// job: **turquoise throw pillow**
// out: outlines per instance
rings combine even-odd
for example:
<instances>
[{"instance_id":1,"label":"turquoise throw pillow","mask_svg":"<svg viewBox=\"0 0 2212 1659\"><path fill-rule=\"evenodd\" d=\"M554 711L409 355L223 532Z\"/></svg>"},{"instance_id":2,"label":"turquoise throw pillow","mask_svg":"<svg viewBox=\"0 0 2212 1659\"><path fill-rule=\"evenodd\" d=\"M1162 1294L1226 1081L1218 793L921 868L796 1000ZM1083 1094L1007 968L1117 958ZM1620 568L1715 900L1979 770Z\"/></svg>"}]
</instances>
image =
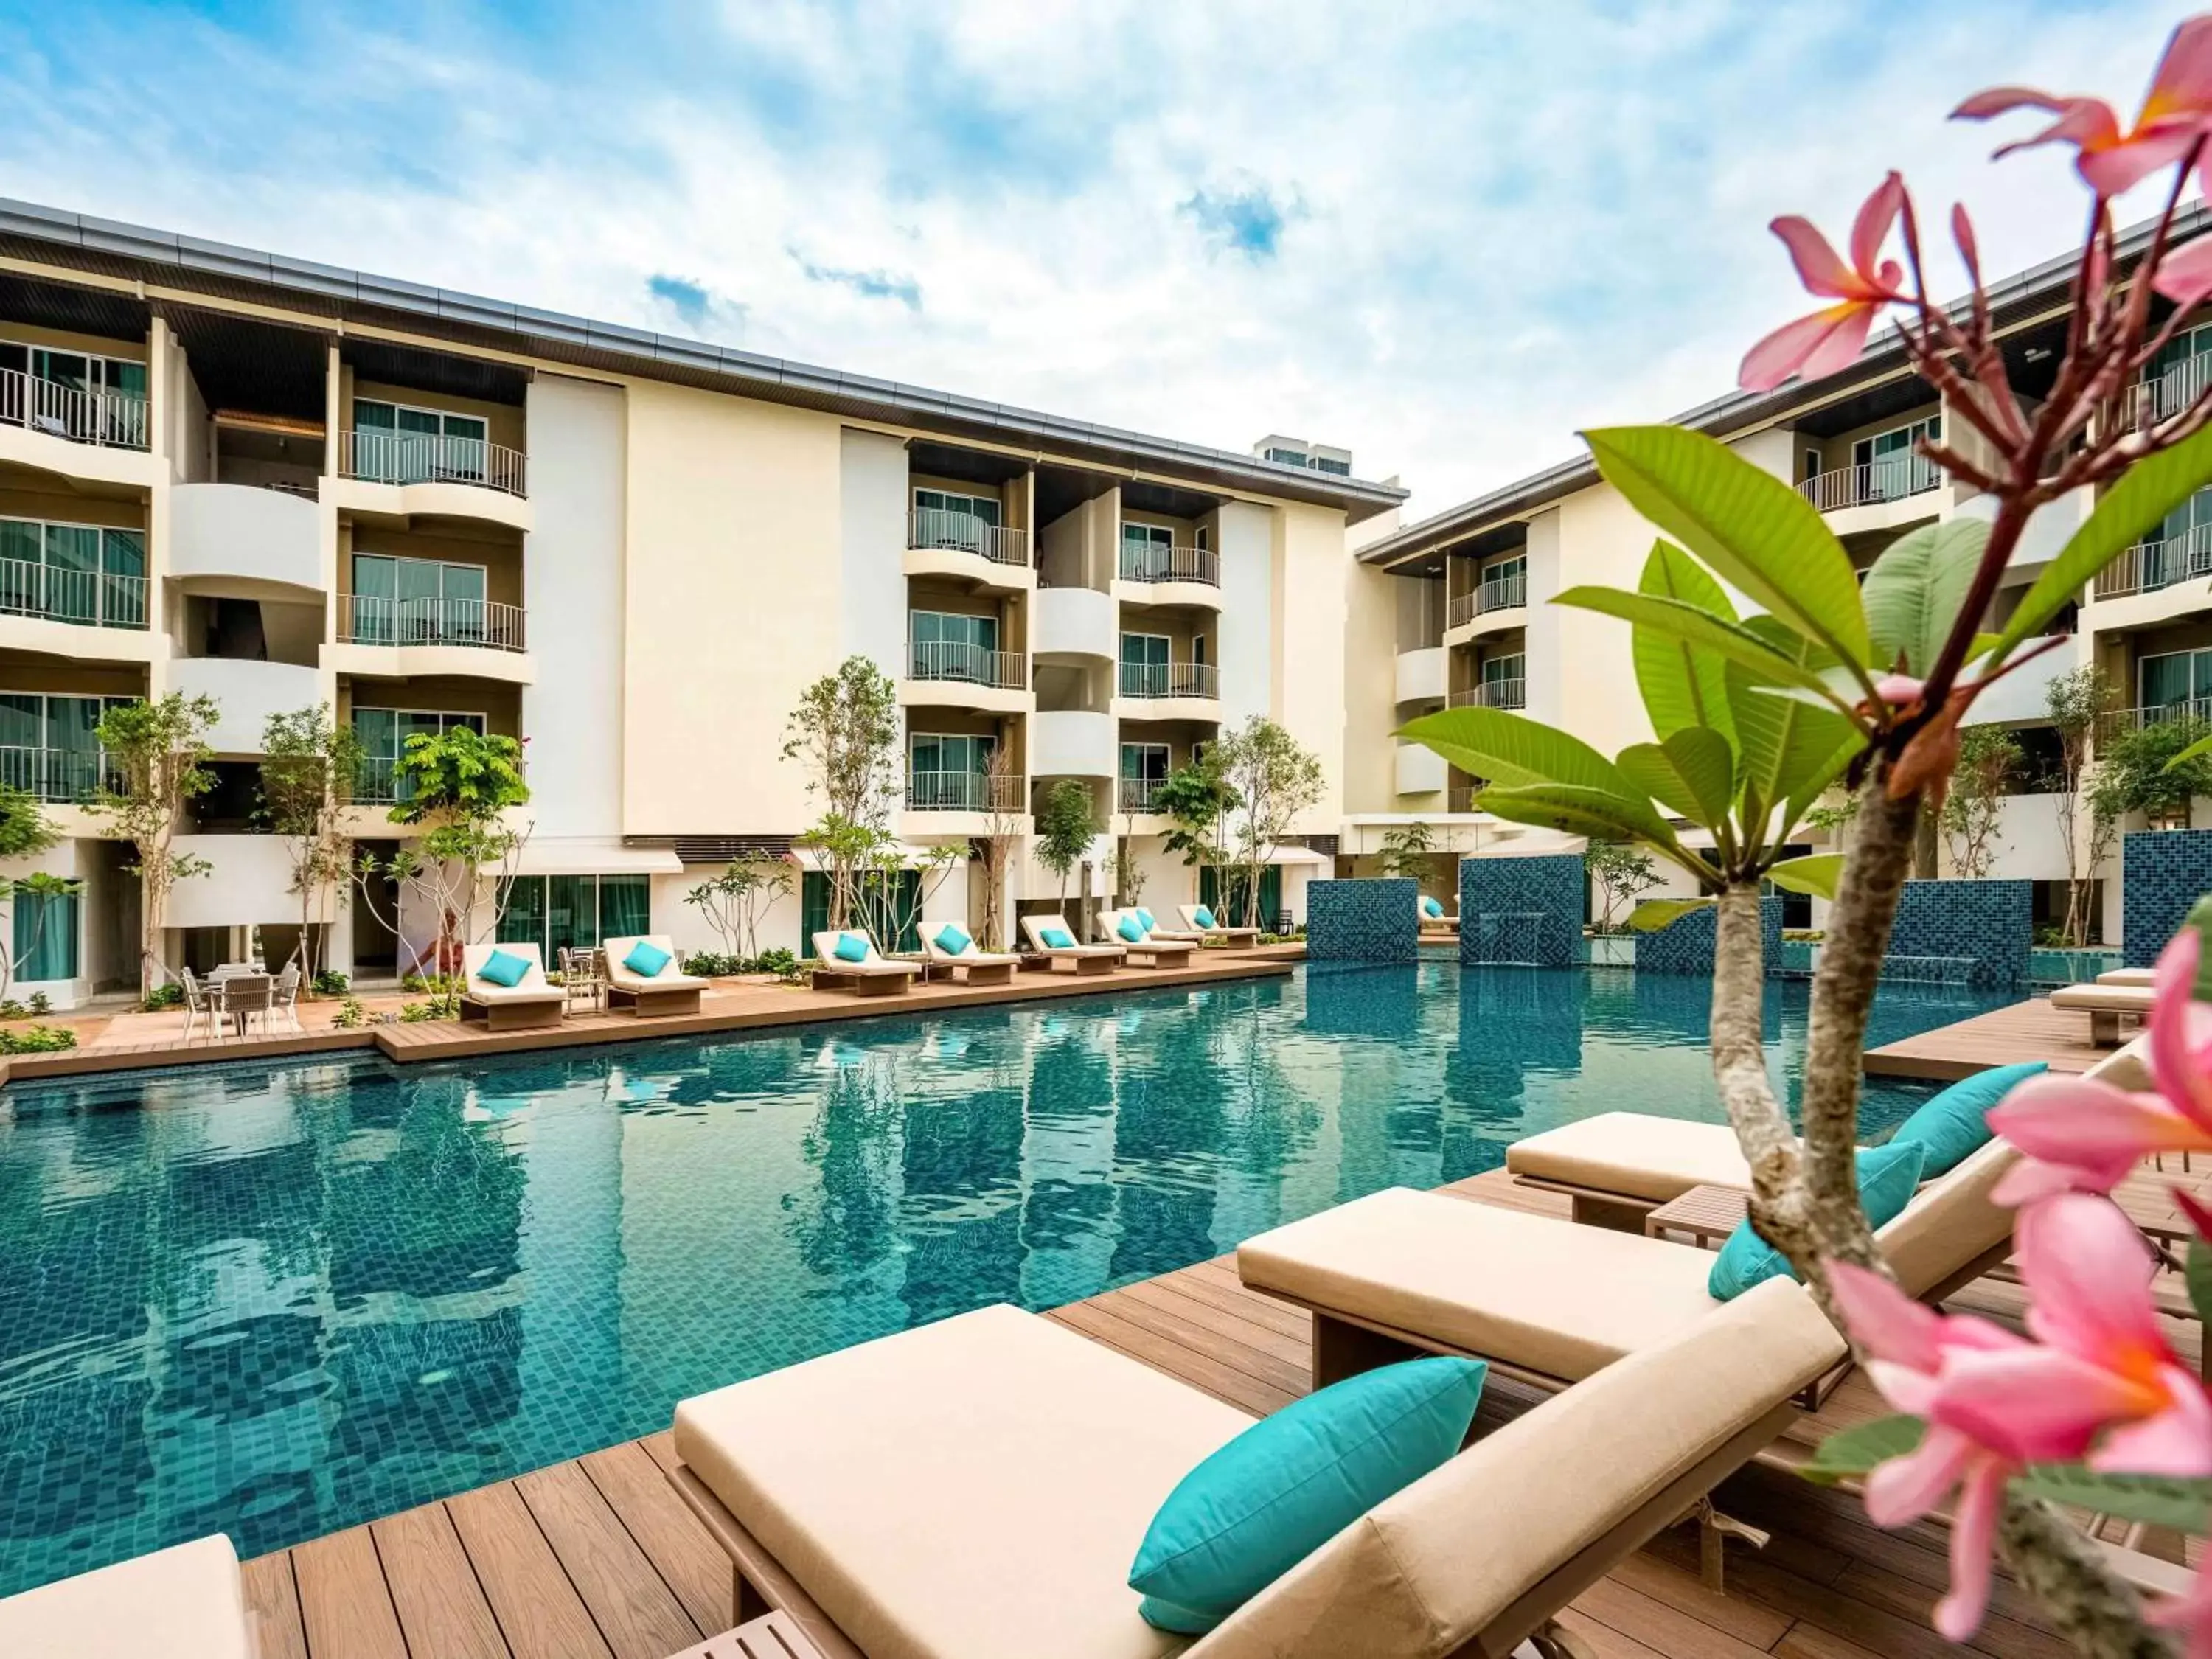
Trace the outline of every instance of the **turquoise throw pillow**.
<instances>
[{"instance_id":1,"label":"turquoise throw pillow","mask_svg":"<svg viewBox=\"0 0 2212 1659\"><path fill-rule=\"evenodd\" d=\"M865 935L850 932L841 933L834 949L835 957L843 961L855 963L865 961L869 955L869 943Z\"/></svg>"},{"instance_id":2,"label":"turquoise throw pillow","mask_svg":"<svg viewBox=\"0 0 2212 1659\"><path fill-rule=\"evenodd\" d=\"M1075 942L1071 933L1064 927L1048 926L1040 929L1040 938L1048 950L1062 950L1073 947Z\"/></svg>"},{"instance_id":3,"label":"turquoise throw pillow","mask_svg":"<svg viewBox=\"0 0 2212 1659\"><path fill-rule=\"evenodd\" d=\"M1145 931L1141 924L1133 915L1123 914L1117 925L1116 931L1121 939L1131 944L1140 944L1145 937Z\"/></svg>"},{"instance_id":4,"label":"turquoise throw pillow","mask_svg":"<svg viewBox=\"0 0 2212 1659\"><path fill-rule=\"evenodd\" d=\"M1946 1174L1994 1137L1984 1115L2019 1083L2047 1069L2045 1061L2015 1063L1986 1070L1950 1085L1913 1113L1894 1134L1888 1145L1917 1144L1924 1151L1920 1178L1923 1182Z\"/></svg>"},{"instance_id":5,"label":"turquoise throw pillow","mask_svg":"<svg viewBox=\"0 0 2212 1659\"><path fill-rule=\"evenodd\" d=\"M949 955L957 956L965 951L972 943L972 938L956 924L947 923L936 936L935 942L939 948Z\"/></svg>"},{"instance_id":6,"label":"turquoise throw pillow","mask_svg":"<svg viewBox=\"0 0 2212 1659\"><path fill-rule=\"evenodd\" d=\"M1862 1205L1871 1225L1878 1230L1901 1212L1911 1199L1918 1183L1923 1156L1919 1145L1893 1143L1859 1152L1855 1161ZM1708 1279L1708 1293L1717 1301L1728 1302L1768 1279L1795 1275L1786 1256L1756 1231L1747 1217L1717 1255Z\"/></svg>"},{"instance_id":7,"label":"turquoise throw pillow","mask_svg":"<svg viewBox=\"0 0 2212 1659\"><path fill-rule=\"evenodd\" d=\"M1420 901L1420 907L1424 915L1432 919L1441 918L1444 915L1443 908L1439 901L1431 896L1423 896Z\"/></svg>"},{"instance_id":8,"label":"turquoise throw pillow","mask_svg":"<svg viewBox=\"0 0 2212 1659\"><path fill-rule=\"evenodd\" d=\"M1212 929L1216 924L1214 916L1209 907L1200 905L1194 911L1194 919L1200 929Z\"/></svg>"},{"instance_id":9,"label":"turquoise throw pillow","mask_svg":"<svg viewBox=\"0 0 2212 1659\"><path fill-rule=\"evenodd\" d=\"M518 985L529 971L530 962L526 958L501 948L495 950L477 970L477 977L502 988L511 988Z\"/></svg>"},{"instance_id":10,"label":"turquoise throw pillow","mask_svg":"<svg viewBox=\"0 0 2212 1659\"><path fill-rule=\"evenodd\" d=\"M1139 1613L1158 1628L1196 1634L1215 1625L1355 1519L1456 1455L1473 1419L1487 1369L1481 1361L1431 1357L1384 1367L1324 1388L1262 1419L1203 1461L1180 1482L1155 1516L1132 1565L1128 1584L1146 1597Z\"/></svg>"},{"instance_id":11,"label":"turquoise throw pillow","mask_svg":"<svg viewBox=\"0 0 2212 1659\"><path fill-rule=\"evenodd\" d=\"M673 959L672 953L647 940L641 939L625 957L623 965L630 972L641 977L651 978L658 976Z\"/></svg>"},{"instance_id":12,"label":"turquoise throw pillow","mask_svg":"<svg viewBox=\"0 0 2212 1659\"><path fill-rule=\"evenodd\" d=\"M1152 913L1149 909L1139 907L1135 913L1140 921L1146 932L1150 933L1157 927L1157 921Z\"/></svg>"}]
</instances>

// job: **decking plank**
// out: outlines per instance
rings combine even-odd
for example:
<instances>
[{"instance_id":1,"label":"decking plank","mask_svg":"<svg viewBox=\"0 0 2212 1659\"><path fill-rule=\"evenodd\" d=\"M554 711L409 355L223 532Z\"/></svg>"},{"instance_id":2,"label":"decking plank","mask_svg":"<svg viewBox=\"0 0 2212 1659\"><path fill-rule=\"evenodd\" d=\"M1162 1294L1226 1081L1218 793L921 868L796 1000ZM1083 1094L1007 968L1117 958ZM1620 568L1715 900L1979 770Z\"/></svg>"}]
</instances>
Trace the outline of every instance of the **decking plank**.
<instances>
[{"instance_id":1,"label":"decking plank","mask_svg":"<svg viewBox=\"0 0 2212 1659\"><path fill-rule=\"evenodd\" d=\"M374 1522L371 1528L401 1627L412 1654L453 1659L509 1659L509 1650L443 1502L419 1507Z\"/></svg>"},{"instance_id":2,"label":"decking plank","mask_svg":"<svg viewBox=\"0 0 2212 1659\"><path fill-rule=\"evenodd\" d=\"M515 1659L612 1659L611 1653L580 1595L512 1482L503 1482L447 1500L447 1506Z\"/></svg>"},{"instance_id":3,"label":"decking plank","mask_svg":"<svg viewBox=\"0 0 2212 1659\"><path fill-rule=\"evenodd\" d=\"M258 1659L309 1659L290 1552L282 1552L242 1563L241 1574L245 1601L255 1630Z\"/></svg>"},{"instance_id":4,"label":"decking plank","mask_svg":"<svg viewBox=\"0 0 2212 1659\"><path fill-rule=\"evenodd\" d=\"M626 1443L588 1455L580 1461L583 1469L702 1631L711 1633L728 1629L735 1621L732 1601L732 1581L728 1559L667 1480L665 1474L640 1443Z\"/></svg>"},{"instance_id":5,"label":"decking plank","mask_svg":"<svg viewBox=\"0 0 2212 1659\"><path fill-rule=\"evenodd\" d=\"M2043 1059L2052 1071L2077 1073L2090 1070L2114 1051L2090 1044L2088 1015L2053 1009L2046 997L2037 997L1930 1030L1865 1053L1864 1067L1868 1073L1950 1082L1999 1066L2025 1060Z\"/></svg>"},{"instance_id":6,"label":"decking plank","mask_svg":"<svg viewBox=\"0 0 2212 1659\"><path fill-rule=\"evenodd\" d=\"M409 1650L368 1527L358 1526L306 1543L291 1552L305 1639L310 1659L409 1659Z\"/></svg>"},{"instance_id":7,"label":"decking plank","mask_svg":"<svg viewBox=\"0 0 2212 1659\"><path fill-rule=\"evenodd\" d=\"M1578 1612L1674 1659L1762 1659L1765 1649L1724 1631L1706 1620L1640 1591L1612 1577L1601 1581L1576 1599L1572 1606Z\"/></svg>"},{"instance_id":8,"label":"decking plank","mask_svg":"<svg viewBox=\"0 0 2212 1659\"><path fill-rule=\"evenodd\" d=\"M514 1483L616 1659L658 1659L696 1643L706 1633L692 1620L579 1463L571 1462L523 1475Z\"/></svg>"},{"instance_id":9,"label":"decking plank","mask_svg":"<svg viewBox=\"0 0 2212 1659\"><path fill-rule=\"evenodd\" d=\"M1755 1650L1770 1651L1794 1621L1774 1610L1707 1589L1695 1574L1662 1562L1647 1552L1630 1557L1617 1567L1607 1581L1697 1620Z\"/></svg>"}]
</instances>

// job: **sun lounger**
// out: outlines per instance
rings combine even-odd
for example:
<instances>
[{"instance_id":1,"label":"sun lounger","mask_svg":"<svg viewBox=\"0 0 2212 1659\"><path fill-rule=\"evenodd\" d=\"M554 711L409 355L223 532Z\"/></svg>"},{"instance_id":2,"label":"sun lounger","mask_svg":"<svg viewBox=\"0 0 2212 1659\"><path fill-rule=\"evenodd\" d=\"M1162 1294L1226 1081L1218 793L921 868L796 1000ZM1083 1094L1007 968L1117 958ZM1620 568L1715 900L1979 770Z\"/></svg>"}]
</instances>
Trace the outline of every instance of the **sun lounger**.
<instances>
[{"instance_id":1,"label":"sun lounger","mask_svg":"<svg viewBox=\"0 0 2212 1659\"><path fill-rule=\"evenodd\" d=\"M603 944L609 1007L629 1006L638 1018L697 1013L707 980L684 973L677 967L676 954L670 935L608 938ZM626 965L628 957L640 943L649 944L667 953L669 960L659 974L648 976L635 973Z\"/></svg>"},{"instance_id":2,"label":"sun lounger","mask_svg":"<svg viewBox=\"0 0 2212 1659\"><path fill-rule=\"evenodd\" d=\"M228 1537L219 1534L124 1561L0 1600L0 1652L15 1659L252 1659L256 1649L245 1604L238 1559Z\"/></svg>"},{"instance_id":3,"label":"sun lounger","mask_svg":"<svg viewBox=\"0 0 2212 1659\"><path fill-rule=\"evenodd\" d=\"M1393 1188L1258 1236L1238 1249L1237 1268L1245 1285L1312 1312L1316 1386L1418 1350L1470 1354L1540 1387L1571 1383L1698 1325L1725 1306L1705 1290L1714 1255L1701 1249L1434 1194ZM1995 1139L1926 1188L1875 1237L1901 1284L1914 1297L1936 1301L2002 1262L2010 1252L2012 1212L1990 1202L1990 1192L2019 1154Z\"/></svg>"},{"instance_id":4,"label":"sun lounger","mask_svg":"<svg viewBox=\"0 0 2212 1659\"><path fill-rule=\"evenodd\" d=\"M1143 921L1133 910L1106 910L1100 918L1109 940L1121 944L1132 967L1174 968L1187 966L1196 946L1193 941L1164 939L1155 929L1145 930ZM1138 942L1128 941L1120 931L1123 917L1130 918L1145 936Z\"/></svg>"},{"instance_id":5,"label":"sun lounger","mask_svg":"<svg viewBox=\"0 0 2212 1659\"><path fill-rule=\"evenodd\" d=\"M2148 986L2111 985L2098 983L2071 986L2052 992L2050 1000L2052 1008L2089 1014L2092 1045L2112 1048L2120 1042L2121 1021L2125 1018L2141 1021L2149 1014L2154 994Z\"/></svg>"},{"instance_id":6,"label":"sun lounger","mask_svg":"<svg viewBox=\"0 0 2212 1659\"><path fill-rule=\"evenodd\" d=\"M538 948L533 942L470 945L464 952L464 987L459 1004L463 1021L481 1021L489 1032L556 1026L560 1024L566 1004L566 992L546 981ZM510 988L481 977L483 968L498 951L526 960L528 967L521 980Z\"/></svg>"},{"instance_id":7,"label":"sun lounger","mask_svg":"<svg viewBox=\"0 0 2212 1659\"><path fill-rule=\"evenodd\" d=\"M866 941L866 955L856 962L836 956L836 947L842 934L836 931L817 932L811 936L814 951L823 965L812 971L811 988L845 990L859 995L902 994L922 969L920 963L889 960L878 952L872 938L858 929L846 932Z\"/></svg>"},{"instance_id":8,"label":"sun lounger","mask_svg":"<svg viewBox=\"0 0 2212 1659\"><path fill-rule=\"evenodd\" d=\"M2155 969L2151 968L2122 968L2106 971L2098 975L2094 983L2104 986L2130 987L2146 988L2153 985Z\"/></svg>"},{"instance_id":9,"label":"sun lounger","mask_svg":"<svg viewBox=\"0 0 2212 1659\"><path fill-rule=\"evenodd\" d=\"M1184 927L1200 939L1215 939L1255 943L1261 930L1251 927L1231 927L1219 922L1218 916L1214 926L1209 928L1201 927L1197 919L1197 912L1202 906L1183 905L1177 908Z\"/></svg>"},{"instance_id":10,"label":"sun lounger","mask_svg":"<svg viewBox=\"0 0 2212 1659\"><path fill-rule=\"evenodd\" d=\"M1430 901L1430 895L1421 895L1417 906L1420 933L1439 935L1457 933L1459 921L1457 915L1448 911L1431 915L1425 907Z\"/></svg>"},{"instance_id":11,"label":"sun lounger","mask_svg":"<svg viewBox=\"0 0 2212 1659\"><path fill-rule=\"evenodd\" d=\"M1709 1322L1522 1415L1389 1498L1299 1562L1193 1645L1146 1626L1126 1577L1151 1519L1184 1474L1249 1425L1245 1413L1046 1319L1000 1304L861 1345L680 1403L676 1412L674 1483L734 1561L738 1619L771 1607L786 1613L830 1659L1443 1659L1450 1654L1501 1659L1529 1638L1555 1655L1553 1615L1770 1443L1790 1423L1789 1399L1842 1357L1844 1345L1807 1297L1790 1285L1762 1286Z\"/></svg>"},{"instance_id":12,"label":"sun lounger","mask_svg":"<svg viewBox=\"0 0 2212 1659\"><path fill-rule=\"evenodd\" d=\"M1095 975L1109 973L1122 962L1125 953L1122 945L1103 944L1075 944L1056 947L1046 944L1043 932L1048 927L1062 928L1073 937L1073 930L1057 915L1030 915L1021 918L1023 929L1033 952L1049 957L1055 972L1063 963L1076 975Z\"/></svg>"},{"instance_id":13,"label":"sun lounger","mask_svg":"<svg viewBox=\"0 0 2212 1659\"><path fill-rule=\"evenodd\" d=\"M945 950L933 933L924 931L921 939L926 962L932 969L951 972L958 981L973 985L1010 983L1022 960L1018 954L984 952L970 937L957 953Z\"/></svg>"}]
</instances>

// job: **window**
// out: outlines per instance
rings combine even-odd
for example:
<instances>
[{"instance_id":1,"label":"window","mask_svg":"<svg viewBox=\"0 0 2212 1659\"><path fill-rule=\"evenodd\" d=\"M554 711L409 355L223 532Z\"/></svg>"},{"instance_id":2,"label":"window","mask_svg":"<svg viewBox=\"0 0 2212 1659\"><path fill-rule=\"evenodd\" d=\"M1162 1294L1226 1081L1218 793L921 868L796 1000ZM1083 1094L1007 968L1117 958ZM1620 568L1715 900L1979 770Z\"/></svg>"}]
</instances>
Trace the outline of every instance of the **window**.
<instances>
[{"instance_id":1,"label":"window","mask_svg":"<svg viewBox=\"0 0 2212 1659\"><path fill-rule=\"evenodd\" d=\"M1861 470L1860 499L1869 502L1894 500L1935 487L1940 477L1935 465L1914 453L1915 446L1923 437L1932 441L1941 441L1941 414L1853 443L1853 465Z\"/></svg>"},{"instance_id":2,"label":"window","mask_svg":"<svg viewBox=\"0 0 2212 1659\"><path fill-rule=\"evenodd\" d=\"M78 977L80 914L79 896L76 892L41 894L19 890L14 898L12 920L14 974L16 982L66 981Z\"/></svg>"},{"instance_id":3,"label":"window","mask_svg":"<svg viewBox=\"0 0 2212 1659\"><path fill-rule=\"evenodd\" d=\"M1001 503L995 498L960 494L932 489L916 488L914 491L914 532L911 545L921 548L951 548L988 555L991 531L1000 526Z\"/></svg>"},{"instance_id":4,"label":"window","mask_svg":"<svg viewBox=\"0 0 2212 1659\"><path fill-rule=\"evenodd\" d=\"M435 480L481 483L485 479L487 423L482 417L358 398L354 400L353 473L357 477L386 483L407 483Z\"/></svg>"},{"instance_id":5,"label":"window","mask_svg":"<svg viewBox=\"0 0 2212 1659\"><path fill-rule=\"evenodd\" d=\"M2168 710L2177 714L2212 714L2212 649L2148 655L2138 661L2139 705L2144 709Z\"/></svg>"},{"instance_id":6,"label":"window","mask_svg":"<svg viewBox=\"0 0 2212 1659\"><path fill-rule=\"evenodd\" d=\"M1269 461L1302 467L1307 466L1308 458L1303 451L1272 447L1264 451L1264 459Z\"/></svg>"},{"instance_id":7,"label":"window","mask_svg":"<svg viewBox=\"0 0 2212 1659\"><path fill-rule=\"evenodd\" d=\"M1801 477L1802 481L1809 481L1820 476L1822 469L1822 452L1816 448L1808 448L1802 452L1802 468Z\"/></svg>"},{"instance_id":8,"label":"window","mask_svg":"<svg viewBox=\"0 0 2212 1659\"><path fill-rule=\"evenodd\" d=\"M1194 545L1200 551L1212 551L1212 530L1210 526L1199 526L1194 532Z\"/></svg>"},{"instance_id":9,"label":"window","mask_svg":"<svg viewBox=\"0 0 2212 1659\"><path fill-rule=\"evenodd\" d=\"M405 753L408 739L416 735L434 736L459 726L465 726L481 735L486 734L486 718L483 714L408 710L356 706L353 711L353 726L362 750L361 774L356 783L356 799L372 804L395 803L412 798L413 782L398 770L398 761Z\"/></svg>"},{"instance_id":10,"label":"window","mask_svg":"<svg viewBox=\"0 0 2212 1659\"><path fill-rule=\"evenodd\" d=\"M916 733L909 735L908 805L911 810L988 810L988 775L999 741L992 735Z\"/></svg>"},{"instance_id":11,"label":"window","mask_svg":"<svg viewBox=\"0 0 2212 1659\"><path fill-rule=\"evenodd\" d=\"M1126 522L1121 526L1121 575L1130 580L1158 580L1167 574L1170 568L1174 540L1173 531L1164 526Z\"/></svg>"},{"instance_id":12,"label":"window","mask_svg":"<svg viewBox=\"0 0 2212 1659\"><path fill-rule=\"evenodd\" d=\"M2167 516L2155 533L2146 539L2142 557L2142 586L2144 590L2162 587L2191 577L2201 577L2212 573L2212 489L2202 490Z\"/></svg>"},{"instance_id":13,"label":"window","mask_svg":"<svg viewBox=\"0 0 2212 1659\"><path fill-rule=\"evenodd\" d=\"M1170 636L1127 633L1121 637L1121 690L1123 696L1157 697L1169 695Z\"/></svg>"},{"instance_id":14,"label":"window","mask_svg":"<svg viewBox=\"0 0 2212 1659\"><path fill-rule=\"evenodd\" d=\"M999 622L996 617L915 611L910 615L912 677L921 679L948 679L988 684L995 683L996 654L999 647Z\"/></svg>"},{"instance_id":15,"label":"window","mask_svg":"<svg viewBox=\"0 0 2212 1659\"><path fill-rule=\"evenodd\" d=\"M498 935L503 940L535 943L548 966L556 966L561 949L597 946L605 939L642 935L651 932L649 877L641 874L525 876L513 880L501 914Z\"/></svg>"},{"instance_id":16,"label":"window","mask_svg":"<svg viewBox=\"0 0 2212 1659\"><path fill-rule=\"evenodd\" d=\"M401 645L434 643L494 644L499 620L488 605L488 571L484 566L358 553L354 556L350 639L357 642Z\"/></svg>"},{"instance_id":17,"label":"window","mask_svg":"<svg viewBox=\"0 0 2212 1659\"><path fill-rule=\"evenodd\" d=\"M1310 464L1313 470L1335 476L1350 477L1351 465L1346 461L1327 457L1316 457Z\"/></svg>"},{"instance_id":18,"label":"window","mask_svg":"<svg viewBox=\"0 0 2212 1659\"><path fill-rule=\"evenodd\" d=\"M137 531L29 520L0 519L0 611L84 624L143 628L147 620L144 537Z\"/></svg>"},{"instance_id":19,"label":"window","mask_svg":"<svg viewBox=\"0 0 2212 1659\"><path fill-rule=\"evenodd\" d=\"M1484 612L1526 604L1526 556L1493 562L1481 569L1479 608Z\"/></svg>"},{"instance_id":20,"label":"window","mask_svg":"<svg viewBox=\"0 0 2212 1659\"><path fill-rule=\"evenodd\" d=\"M26 376L21 390L0 397L0 418L70 440L144 447L147 441L146 408L147 371L143 362L0 341L0 369Z\"/></svg>"},{"instance_id":21,"label":"window","mask_svg":"<svg viewBox=\"0 0 2212 1659\"><path fill-rule=\"evenodd\" d=\"M97 738L98 723L106 708L135 700L131 698L0 692L0 781L28 792L42 800L68 803L88 799L101 779L101 754Z\"/></svg>"}]
</instances>

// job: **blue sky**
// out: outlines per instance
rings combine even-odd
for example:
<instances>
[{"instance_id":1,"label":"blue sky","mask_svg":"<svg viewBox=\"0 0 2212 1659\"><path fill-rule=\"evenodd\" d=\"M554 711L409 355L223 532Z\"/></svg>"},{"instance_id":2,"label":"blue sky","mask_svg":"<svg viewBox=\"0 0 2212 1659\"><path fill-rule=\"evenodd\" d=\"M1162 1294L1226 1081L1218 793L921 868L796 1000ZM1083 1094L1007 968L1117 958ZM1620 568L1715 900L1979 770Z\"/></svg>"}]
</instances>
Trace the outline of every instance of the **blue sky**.
<instances>
[{"instance_id":1,"label":"blue sky","mask_svg":"<svg viewBox=\"0 0 2212 1659\"><path fill-rule=\"evenodd\" d=\"M0 193L1237 449L1270 430L1350 447L1364 476L1403 475L1419 515L1573 453L1577 426L1664 416L1723 392L1748 341L1803 307L1765 221L1799 210L1838 230L1887 167L1905 167L1934 223L1959 194L1973 207L1992 270L2046 257L2077 236L2083 198L2056 152L1988 167L1991 134L1941 118L1966 91L2006 81L2101 93L2131 107L2181 4L1654 0L1652 3L1352 7L1287 0L836 3L282 5L0 0Z\"/></svg>"}]
</instances>

